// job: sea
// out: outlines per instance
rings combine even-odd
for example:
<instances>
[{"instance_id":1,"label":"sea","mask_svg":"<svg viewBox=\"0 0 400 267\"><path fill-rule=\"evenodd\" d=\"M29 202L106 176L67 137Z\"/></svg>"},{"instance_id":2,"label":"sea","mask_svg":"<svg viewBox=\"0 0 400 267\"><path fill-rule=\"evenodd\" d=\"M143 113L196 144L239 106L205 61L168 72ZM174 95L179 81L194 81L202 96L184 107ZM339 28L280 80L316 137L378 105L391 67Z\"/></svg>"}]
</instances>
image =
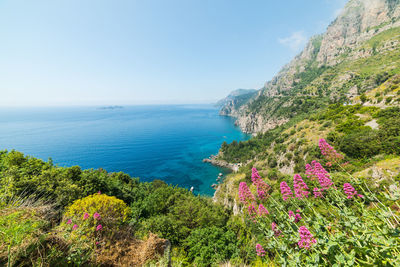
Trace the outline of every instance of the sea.
<instances>
[{"instance_id":1,"label":"sea","mask_svg":"<svg viewBox=\"0 0 400 267\"><path fill-rule=\"evenodd\" d=\"M0 150L16 150L28 155L45 160L52 159L53 163L59 166L73 166L77 165L84 169L105 169L110 172L124 172L143 181L162 180L169 184L189 188L193 187L196 194L211 196L215 192L211 186L215 183L219 173L226 175L230 171L201 161L205 158L217 153L223 141L228 142L246 140L251 137L235 126L232 118L218 115L218 109L211 105L150 105L148 106L77 107L15 108L0 108Z\"/></svg>"}]
</instances>

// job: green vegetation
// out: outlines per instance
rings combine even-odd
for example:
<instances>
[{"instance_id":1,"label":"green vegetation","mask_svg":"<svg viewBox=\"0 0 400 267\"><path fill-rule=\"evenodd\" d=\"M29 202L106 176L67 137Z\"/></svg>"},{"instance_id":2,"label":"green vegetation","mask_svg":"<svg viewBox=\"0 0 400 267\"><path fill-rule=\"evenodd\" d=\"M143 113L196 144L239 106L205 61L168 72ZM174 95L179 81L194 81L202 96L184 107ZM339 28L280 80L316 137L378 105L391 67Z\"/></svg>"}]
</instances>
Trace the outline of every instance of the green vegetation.
<instances>
[{"instance_id":1,"label":"green vegetation","mask_svg":"<svg viewBox=\"0 0 400 267\"><path fill-rule=\"evenodd\" d=\"M326 137L343 151L348 156L350 161L352 161L363 158L368 158L380 154L400 154L399 146L400 120L400 108L393 107L380 110L374 107L364 107L360 105L346 106L335 104L311 116L309 120L316 122L323 127L318 130L325 133ZM285 124L263 134L259 134L248 141L238 142L234 142L230 144L224 143L221 147L221 158L229 162L246 162L250 160L256 161L267 159L270 169L277 166L276 155L282 154L289 150L294 151L294 158L291 153L285 156L288 162L303 163L302 158L309 153L312 154L315 150L315 146L307 146L307 141L302 139L298 133L301 132L310 137L310 131L293 125L299 125L300 118L296 118ZM376 129L364 125L373 118L380 127ZM302 147L301 156L297 157L299 147ZM363 116L369 119L362 119L359 114L365 115ZM305 166L297 166L301 168Z\"/></svg>"},{"instance_id":2,"label":"green vegetation","mask_svg":"<svg viewBox=\"0 0 400 267\"><path fill-rule=\"evenodd\" d=\"M307 165L306 175L302 177L297 174L292 177L283 178L271 188L261 185L272 182L267 178L262 179L253 167L251 176L252 184L249 189L247 182L241 182L238 188L238 199L245 210L246 224L258 242L255 249L259 258L266 266L275 265L302 266L332 266L336 265L345 266L357 265L362 266L397 266L400 258L399 225L400 214L396 203L400 198L399 186L395 190L384 192L381 187L373 188L372 181L362 178L355 178L348 171L351 167L343 161L343 157L321 139L321 151L326 156L320 161L325 166L329 166L330 174L315 160L311 165ZM398 181L391 179L390 184L398 186Z\"/></svg>"},{"instance_id":3,"label":"green vegetation","mask_svg":"<svg viewBox=\"0 0 400 267\"><path fill-rule=\"evenodd\" d=\"M1 201L0 240L0 262L14 264L23 262L28 264L27 257L18 253L19 249L8 258L8 250L21 247L21 242L33 239L27 237L36 236L35 244L25 244L42 253L27 255L35 261L41 262L45 265L98 263L95 256L102 251L103 255L109 252L101 250L106 249L111 240L116 243L121 242L120 237L127 236L132 239L145 240L151 232L162 238L167 238L173 246L172 257L183 259L183 263L202 262L203 266L234 257L240 251L234 237L237 233L228 227L230 215L223 207L212 203L211 199L194 195L185 189L170 186L161 181L143 183L122 173L109 173L104 170L82 170L78 167L62 168L32 157L27 157L16 151L1 151L0 156L0 196ZM35 212L35 208L14 206L16 196L28 196L32 203L42 200L52 203L49 214L53 214L52 219ZM213 255L195 253L190 245L198 239L199 233L208 232L214 228L218 229L216 236L210 235L208 242L199 243L195 246L209 252L212 248ZM98 222L93 219L94 213L98 213L102 220ZM96 229L100 223L102 225L101 234ZM60 216L65 217L59 226ZM229 249L222 245L229 242ZM117 216L122 216L117 224ZM216 244L215 239L221 238ZM100 245L94 246L95 241ZM76 229L72 228L76 224Z\"/></svg>"}]
</instances>

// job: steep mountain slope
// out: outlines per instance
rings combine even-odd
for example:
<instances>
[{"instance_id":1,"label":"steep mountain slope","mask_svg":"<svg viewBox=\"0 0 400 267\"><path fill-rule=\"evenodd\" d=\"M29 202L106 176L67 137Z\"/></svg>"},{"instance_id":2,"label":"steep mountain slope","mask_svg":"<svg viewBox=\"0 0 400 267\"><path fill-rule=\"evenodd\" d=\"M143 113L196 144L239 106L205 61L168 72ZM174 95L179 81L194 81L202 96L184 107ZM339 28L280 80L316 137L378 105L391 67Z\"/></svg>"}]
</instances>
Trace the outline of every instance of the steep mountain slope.
<instances>
[{"instance_id":1,"label":"steep mountain slope","mask_svg":"<svg viewBox=\"0 0 400 267\"><path fill-rule=\"evenodd\" d=\"M216 106L222 107L229 103L230 101L241 98L243 97L248 99L252 97L250 96L253 96L257 90L255 89L237 89L233 91L232 91L228 96L223 99L222 99L216 103Z\"/></svg>"},{"instance_id":2,"label":"steep mountain slope","mask_svg":"<svg viewBox=\"0 0 400 267\"><path fill-rule=\"evenodd\" d=\"M330 25L325 33L311 38L304 50L280 71L272 80L267 82L250 100L242 102L229 101L221 110L221 114L236 117L237 123L245 132L252 133L264 132L284 123L296 115L308 113L331 103L340 102L358 101L360 95L377 87L391 77L400 72L400 0L350 0L341 13Z\"/></svg>"}]
</instances>

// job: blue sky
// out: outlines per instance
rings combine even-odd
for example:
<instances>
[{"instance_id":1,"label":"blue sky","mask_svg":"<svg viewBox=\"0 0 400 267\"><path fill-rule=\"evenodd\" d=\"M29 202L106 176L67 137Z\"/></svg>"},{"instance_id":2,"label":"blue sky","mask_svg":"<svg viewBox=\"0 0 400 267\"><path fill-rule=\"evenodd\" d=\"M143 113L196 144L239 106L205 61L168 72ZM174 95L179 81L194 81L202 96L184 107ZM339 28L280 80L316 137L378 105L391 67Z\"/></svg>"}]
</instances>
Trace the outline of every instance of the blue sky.
<instances>
[{"instance_id":1,"label":"blue sky","mask_svg":"<svg viewBox=\"0 0 400 267\"><path fill-rule=\"evenodd\" d=\"M280 1L258 0L67 0L28 1L12 0L0 0L0 106L104 105L205 103L215 101L237 88L260 88L278 72L280 68L299 52L311 35L323 32L344 5L346 0L292 0Z\"/></svg>"}]
</instances>

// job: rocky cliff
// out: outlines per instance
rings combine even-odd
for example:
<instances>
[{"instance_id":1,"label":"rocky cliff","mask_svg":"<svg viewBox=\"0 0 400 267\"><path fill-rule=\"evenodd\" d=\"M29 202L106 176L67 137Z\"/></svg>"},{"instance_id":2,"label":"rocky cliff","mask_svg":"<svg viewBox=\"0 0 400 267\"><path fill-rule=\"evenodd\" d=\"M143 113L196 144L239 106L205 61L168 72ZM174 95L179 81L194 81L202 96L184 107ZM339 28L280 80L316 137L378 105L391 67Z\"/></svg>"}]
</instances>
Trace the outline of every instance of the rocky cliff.
<instances>
[{"instance_id":1,"label":"rocky cliff","mask_svg":"<svg viewBox=\"0 0 400 267\"><path fill-rule=\"evenodd\" d=\"M221 114L236 117L237 123L243 131L250 133L264 132L284 123L292 117L302 113L308 113L330 103L338 101L344 102L353 101L356 97L378 85L379 80L378 75L392 75L397 74L399 60L395 51L399 50L400 36L400 0L350 0L339 15L328 27L324 34L312 37L302 52L298 55L277 74L272 80L265 83L264 87L245 101L233 98L221 108Z\"/></svg>"}]
</instances>

